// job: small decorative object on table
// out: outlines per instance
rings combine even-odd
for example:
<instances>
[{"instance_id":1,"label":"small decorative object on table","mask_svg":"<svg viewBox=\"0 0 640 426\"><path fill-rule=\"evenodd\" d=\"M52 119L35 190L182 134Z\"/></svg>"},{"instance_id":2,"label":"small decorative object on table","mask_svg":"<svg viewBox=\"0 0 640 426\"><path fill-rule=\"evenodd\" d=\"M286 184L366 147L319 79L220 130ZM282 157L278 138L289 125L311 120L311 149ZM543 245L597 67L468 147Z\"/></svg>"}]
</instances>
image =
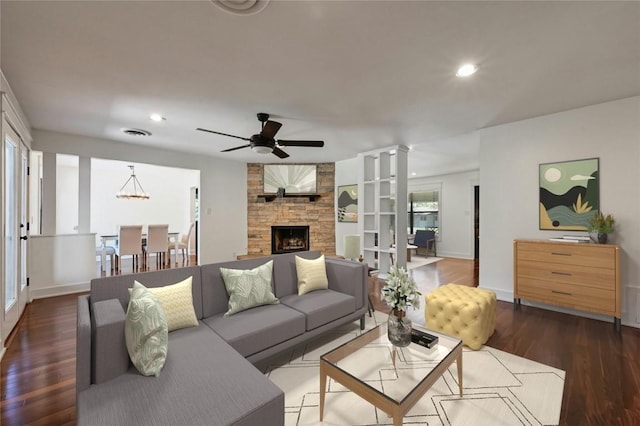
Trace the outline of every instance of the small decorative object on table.
<instances>
[{"instance_id":1,"label":"small decorative object on table","mask_svg":"<svg viewBox=\"0 0 640 426\"><path fill-rule=\"evenodd\" d=\"M388 276L386 284L381 291L382 299L390 306L391 310L388 321L388 339L394 345L400 347L408 346L411 342L411 336L412 324L410 319L406 317L406 311L409 306L419 309L421 293L417 290L414 279L408 273L404 268L394 265L391 269Z\"/></svg>"},{"instance_id":2,"label":"small decorative object on table","mask_svg":"<svg viewBox=\"0 0 640 426\"><path fill-rule=\"evenodd\" d=\"M597 242L601 244L607 244L608 234L613 233L615 229L615 221L613 217L609 214L605 216L602 212L598 212L592 218L590 222L589 228L589 232L592 233L592 239Z\"/></svg>"}]
</instances>

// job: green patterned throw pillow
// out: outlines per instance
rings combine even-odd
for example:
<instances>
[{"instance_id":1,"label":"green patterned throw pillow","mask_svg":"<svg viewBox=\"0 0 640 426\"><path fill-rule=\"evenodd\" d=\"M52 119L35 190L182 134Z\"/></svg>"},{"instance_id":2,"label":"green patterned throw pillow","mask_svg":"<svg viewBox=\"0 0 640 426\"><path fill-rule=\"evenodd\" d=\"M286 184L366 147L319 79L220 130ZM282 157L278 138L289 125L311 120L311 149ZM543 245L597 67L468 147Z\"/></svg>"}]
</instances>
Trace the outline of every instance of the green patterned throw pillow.
<instances>
[{"instance_id":1,"label":"green patterned throw pillow","mask_svg":"<svg viewBox=\"0 0 640 426\"><path fill-rule=\"evenodd\" d=\"M253 307L269 304L277 304L279 301L272 292L271 284L273 261L271 260L265 264L250 270L238 270L234 269L220 268L227 292L229 295L228 310L225 317Z\"/></svg>"},{"instance_id":2,"label":"green patterned throw pillow","mask_svg":"<svg viewBox=\"0 0 640 426\"><path fill-rule=\"evenodd\" d=\"M168 345L168 332L167 323L163 309L156 297L142 284L135 282L132 290L127 312L127 316L125 324L125 339L127 348L131 361L140 373L146 376L158 376L166 361Z\"/></svg>"}]
</instances>

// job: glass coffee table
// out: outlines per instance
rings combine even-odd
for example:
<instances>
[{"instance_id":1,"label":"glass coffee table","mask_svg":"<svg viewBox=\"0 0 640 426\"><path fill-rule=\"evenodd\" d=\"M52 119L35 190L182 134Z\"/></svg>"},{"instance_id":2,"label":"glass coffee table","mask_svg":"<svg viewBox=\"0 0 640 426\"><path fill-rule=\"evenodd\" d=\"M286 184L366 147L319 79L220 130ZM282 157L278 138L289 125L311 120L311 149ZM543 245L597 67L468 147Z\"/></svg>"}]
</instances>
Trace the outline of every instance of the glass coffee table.
<instances>
[{"instance_id":1,"label":"glass coffee table","mask_svg":"<svg viewBox=\"0 0 640 426\"><path fill-rule=\"evenodd\" d=\"M413 343L403 348L396 348L387 340L387 325L383 324L367 332L323 355L320 359L320 422L323 418L327 377L331 378L392 417L394 426L401 425L403 418L406 414L444 373L455 360L457 367L459 391L462 397L462 340L413 325L415 329L421 330L438 337L438 343L430 349Z\"/></svg>"}]
</instances>

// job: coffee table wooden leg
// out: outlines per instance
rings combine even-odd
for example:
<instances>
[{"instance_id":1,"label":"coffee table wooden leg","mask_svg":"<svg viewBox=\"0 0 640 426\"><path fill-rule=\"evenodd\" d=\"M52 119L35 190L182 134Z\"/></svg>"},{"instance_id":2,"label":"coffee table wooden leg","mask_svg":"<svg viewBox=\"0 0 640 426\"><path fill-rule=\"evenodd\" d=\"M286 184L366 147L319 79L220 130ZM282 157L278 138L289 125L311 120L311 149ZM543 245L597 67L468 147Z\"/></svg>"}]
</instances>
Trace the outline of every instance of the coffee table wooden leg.
<instances>
[{"instance_id":1,"label":"coffee table wooden leg","mask_svg":"<svg viewBox=\"0 0 640 426\"><path fill-rule=\"evenodd\" d=\"M403 424L403 416L398 414L394 414L393 419L393 425L396 426L402 426Z\"/></svg>"},{"instance_id":2,"label":"coffee table wooden leg","mask_svg":"<svg viewBox=\"0 0 640 426\"><path fill-rule=\"evenodd\" d=\"M326 382L327 376L324 370L322 363L321 362L320 369L320 402L319 406L320 410L320 415L319 417L321 422L323 420L324 404L325 400Z\"/></svg>"},{"instance_id":3,"label":"coffee table wooden leg","mask_svg":"<svg viewBox=\"0 0 640 426\"><path fill-rule=\"evenodd\" d=\"M460 395L462 398L463 394L463 384L462 380L463 380L462 359L462 352L459 357L458 357L456 361L457 365L458 375L459 389Z\"/></svg>"}]
</instances>

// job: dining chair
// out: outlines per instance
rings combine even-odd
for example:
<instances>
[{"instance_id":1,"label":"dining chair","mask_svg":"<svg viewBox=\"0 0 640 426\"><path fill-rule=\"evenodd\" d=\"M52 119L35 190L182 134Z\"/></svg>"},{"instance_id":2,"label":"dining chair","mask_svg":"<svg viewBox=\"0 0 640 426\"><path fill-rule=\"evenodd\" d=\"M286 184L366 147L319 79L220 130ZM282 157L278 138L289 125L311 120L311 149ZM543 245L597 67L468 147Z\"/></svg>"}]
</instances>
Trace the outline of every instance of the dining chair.
<instances>
[{"instance_id":1,"label":"dining chair","mask_svg":"<svg viewBox=\"0 0 640 426\"><path fill-rule=\"evenodd\" d=\"M167 251L168 232L169 224L155 224L153 225L148 225L148 229L146 243L143 247L145 262L148 266L148 257L150 253L156 253L156 266L159 270L164 264Z\"/></svg>"},{"instance_id":2,"label":"dining chair","mask_svg":"<svg viewBox=\"0 0 640 426\"><path fill-rule=\"evenodd\" d=\"M124 225L119 226L118 235L118 243L115 248L116 268L117 273L121 270L121 256L128 255L132 255L132 266L134 271L139 268L139 257L142 257L143 252L142 247L142 225Z\"/></svg>"},{"instance_id":3,"label":"dining chair","mask_svg":"<svg viewBox=\"0 0 640 426\"><path fill-rule=\"evenodd\" d=\"M188 255L189 243L195 224L196 223L191 223L188 232L179 236L178 245L178 249L182 251L183 264L185 262L185 258L188 266L189 260ZM176 248L175 243L169 240L167 250L169 254L169 261L170 259L170 254L171 250L175 250ZM175 253L176 259L177 264L177 258L178 252Z\"/></svg>"},{"instance_id":4,"label":"dining chair","mask_svg":"<svg viewBox=\"0 0 640 426\"><path fill-rule=\"evenodd\" d=\"M425 256L428 257L430 250L433 250L434 256L437 256L436 243L435 231L431 230L417 230L414 238L413 245L417 246L416 255L420 249L425 249Z\"/></svg>"},{"instance_id":5,"label":"dining chair","mask_svg":"<svg viewBox=\"0 0 640 426\"><path fill-rule=\"evenodd\" d=\"M105 246L105 252L106 256L109 256L110 260L110 270L114 270L115 263L114 265L115 248L112 246ZM102 257L102 246L97 246L96 249L96 257ZM103 264L103 269L107 269L105 268Z\"/></svg>"}]
</instances>

